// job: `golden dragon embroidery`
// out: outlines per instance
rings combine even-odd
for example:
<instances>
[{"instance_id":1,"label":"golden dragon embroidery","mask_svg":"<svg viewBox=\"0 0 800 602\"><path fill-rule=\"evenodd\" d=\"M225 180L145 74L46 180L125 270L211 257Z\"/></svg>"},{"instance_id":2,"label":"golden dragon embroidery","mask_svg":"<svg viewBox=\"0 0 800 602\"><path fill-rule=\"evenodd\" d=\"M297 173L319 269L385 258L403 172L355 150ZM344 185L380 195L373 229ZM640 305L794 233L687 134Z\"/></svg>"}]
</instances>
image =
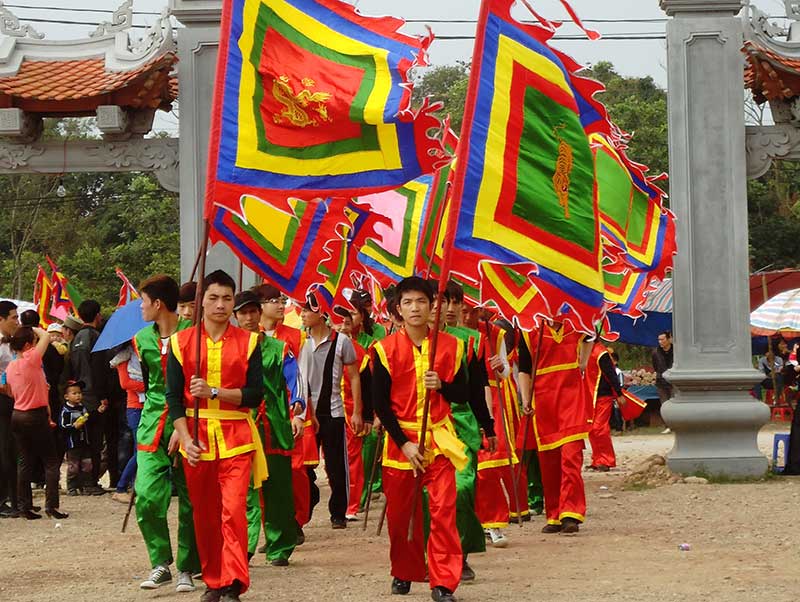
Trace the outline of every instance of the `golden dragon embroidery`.
<instances>
[{"instance_id":1,"label":"golden dragon embroidery","mask_svg":"<svg viewBox=\"0 0 800 602\"><path fill-rule=\"evenodd\" d=\"M303 78L302 83L305 88L295 95L290 83L289 76L283 75L273 81L272 95L284 108L280 114L273 114L273 118L276 124L287 123L298 127L319 126L320 122L331 122L332 118L328 115L327 102L333 96L328 92L312 92L308 89L315 87L316 83L311 78ZM311 114L316 112L316 116Z\"/></svg>"},{"instance_id":2,"label":"golden dragon embroidery","mask_svg":"<svg viewBox=\"0 0 800 602\"><path fill-rule=\"evenodd\" d=\"M553 185L561 207L564 209L564 217L569 220L569 201L570 175L573 168L573 152L571 146L563 140L558 131L565 128L566 124L562 124L553 128L553 133L558 141L558 152L555 171L553 177Z\"/></svg>"}]
</instances>

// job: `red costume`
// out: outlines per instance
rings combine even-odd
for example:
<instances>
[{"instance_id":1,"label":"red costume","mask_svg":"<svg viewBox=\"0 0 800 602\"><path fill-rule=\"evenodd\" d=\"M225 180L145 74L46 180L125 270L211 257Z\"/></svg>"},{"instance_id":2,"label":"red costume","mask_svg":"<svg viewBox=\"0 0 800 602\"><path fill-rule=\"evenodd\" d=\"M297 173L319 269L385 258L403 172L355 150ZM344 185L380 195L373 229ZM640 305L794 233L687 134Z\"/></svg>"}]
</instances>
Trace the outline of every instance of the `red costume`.
<instances>
[{"instance_id":1,"label":"red costume","mask_svg":"<svg viewBox=\"0 0 800 602\"><path fill-rule=\"evenodd\" d=\"M622 390L618 380L615 368L607 348L598 342L593 348L586 372L586 381L592 396L594 407L594 416L589 438L592 450L592 466L616 467L616 460L611 436L610 419L615 400L622 395Z\"/></svg>"},{"instance_id":2,"label":"red costume","mask_svg":"<svg viewBox=\"0 0 800 602\"><path fill-rule=\"evenodd\" d=\"M582 471L584 442L591 428L593 411L589 392L579 366L580 349L585 336L566 325L556 328L545 325L537 364L535 386L532 397L533 425L542 473L547 521L552 525L560 525L563 518L572 518L580 522L584 522L586 505ZM520 345L520 372L531 374L531 340L538 341L538 333L531 336L526 333Z\"/></svg>"},{"instance_id":3,"label":"red costume","mask_svg":"<svg viewBox=\"0 0 800 602\"><path fill-rule=\"evenodd\" d=\"M199 421L199 444L205 449L198 464L193 467L184 458L184 469L190 498L193 507L196 538L202 567L203 580L210 589L219 589L239 583L240 592L247 591L250 582L247 561L247 533L246 500L251 478L259 484L266 480L266 461L258 432L249 408L258 406L262 395L261 358L257 335L229 325L220 340L215 342L203 334L199 368L195 362L197 327L188 328L171 336L167 375L167 399L172 420L185 416L189 432L193 434L195 420ZM215 399L200 399L199 417L194 417L194 402L189 390L190 378L198 373L211 387L242 390L242 403L238 405Z\"/></svg>"},{"instance_id":4,"label":"red costume","mask_svg":"<svg viewBox=\"0 0 800 602\"><path fill-rule=\"evenodd\" d=\"M489 325L490 340L486 336L480 337L485 347L480 355L484 359L491 392L492 410L497 436L497 449L493 452L487 451L488 445L486 439L478 455L476 498L476 514L484 528L502 528L508 525L510 516L517 517L529 514L527 499L527 476L520 474L520 465L515 443L520 424L520 418L516 392L510 372L503 378L490 366L489 357L506 353L504 343L505 331L494 325ZM511 448L511 466L509 466L509 448ZM480 334L486 334L484 325Z\"/></svg>"},{"instance_id":5,"label":"red costume","mask_svg":"<svg viewBox=\"0 0 800 602\"><path fill-rule=\"evenodd\" d=\"M364 486L364 465L362 456L363 436L356 436L350 424L350 418L353 414L354 406L349 378L345 373L342 377L342 394L345 411L345 416L347 427L345 431L346 435L349 475L349 502L346 515L354 515L358 514L361 496ZM351 340L356 353L356 364L361 374L368 366L369 358L365 349L354 340Z\"/></svg>"},{"instance_id":6,"label":"red costume","mask_svg":"<svg viewBox=\"0 0 800 602\"><path fill-rule=\"evenodd\" d=\"M383 454L383 485L386 498L392 576L403 581L424 581L426 574L421 494L415 508L411 508L410 501L417 483L410 464L400 448L407 441L418 443L422 423L425 392L424 375L429 365L429 337L417 348L405 331L400 331L375 344L372 354L372 398L375 409L387 433ZM468 462L463 445L455 435L449 402L466 400L468 391L463 360L464 346L457 338L440 332L434 367L444 385L439 391L431 391L425 450L425 470L422 476L422 483L429 493L430 533L427 546L428 575L431 589L438 586L454 591L460 581L462 566L462 551L456 524L456 499L455 470L464 468ZM414 511L414 531L412 541L407 539L410 514Z\"/></svg>"}]
</instances>

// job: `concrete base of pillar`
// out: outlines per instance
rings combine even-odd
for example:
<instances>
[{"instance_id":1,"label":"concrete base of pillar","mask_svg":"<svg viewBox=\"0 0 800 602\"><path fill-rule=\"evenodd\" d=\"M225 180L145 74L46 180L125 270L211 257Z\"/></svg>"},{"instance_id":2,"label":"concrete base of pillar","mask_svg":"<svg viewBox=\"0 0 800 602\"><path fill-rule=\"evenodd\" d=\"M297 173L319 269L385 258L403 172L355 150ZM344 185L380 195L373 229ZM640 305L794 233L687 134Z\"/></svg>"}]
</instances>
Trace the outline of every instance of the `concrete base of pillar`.
<instances>
[{"instance_id":1,"label":"concrete base of pillar","mask_svg":"<svg viewBox=\"0 0 800 602\"><path fill-rule=\"evenodd\" d=\"M761 427L769 421L770 413L767 405L753 398L746 390L695 390L683 391L678 389L676 398L665 403L662 408L662 417L675 434L675 445L667 456L667 465L672 471L683 474L702 473L718 477L747 478L763 476L768 468L768 460L758 449L757 436Z\"/></svg>"}]
</instances>

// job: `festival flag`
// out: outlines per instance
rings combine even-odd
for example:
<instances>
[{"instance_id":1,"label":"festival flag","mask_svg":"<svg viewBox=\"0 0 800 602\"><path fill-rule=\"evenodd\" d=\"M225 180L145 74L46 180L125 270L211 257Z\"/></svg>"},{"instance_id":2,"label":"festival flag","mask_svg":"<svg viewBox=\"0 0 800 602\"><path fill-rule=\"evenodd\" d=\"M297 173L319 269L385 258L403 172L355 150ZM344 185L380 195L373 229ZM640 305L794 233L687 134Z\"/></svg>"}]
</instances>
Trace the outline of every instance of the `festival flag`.
<instances>
[{"instance_id":1,"label":"festival flag","mask_svg":"<svg viewBox=\"0 0 800 602\"><path fill-rule=\"evenodd\" d=\"M82 298L75 286L71 284L49 256L45 256L52 270L51 280L53 287L51 311L52 316L62 320L70 313L77 314L77 307L82 303Z\"/></svg>"},{"instance_id":2,"label":"festival flag","mask_svg":"<svg viewBox=\"0 0 800 602\"><path fill-rule=\"evenodd\" d=\"M603 106L592 97L603 85L575 75L583 67L547 44L554 32L539 26L522 24L509 15L515 0L484 0L481 10L453 187L446 246L452 240L453 250L443 264L444 273L475 274L479 261L486 260L508 265L533 264L536 269L529 274L551 315L570 313L568 319L579 329L589 331L605 310L602 259L603 254L594 189L594 162L587 134L612 130Z\"/></svg>"},{"instance_id":3,"label":"festival flag","mask_svg":"<svg viewBox=\"0 0 800 602\"><path fill-rule=\"evenodd\" d=\"M605 255L621 268L650 273L651 277L663 279L672 265L675 251L675 216L663 206L664 192L653 183L653 179L645 176L643 167L635 164L626 157L623 149L605 136L592 133L590 140L595 158L596 191Z\"/></svg>"},{"instance_id":4,"label":"festival flag","mask_svg":"<svg viewBox=\"0 0 800 602\"><path fill-rule=\"evenodd\" d=\"M380 224L389 224L389 220L384 216L370 211L368 206L363 206L350 201L344 209L345 220L341 225L341 235L325 244L331 258L319 265L319 271L326 279L314 288L315 298L324 312L331 313L336 306L350 308L349 294L353 289L360 288L367 290L372 286L372 279L357 260L358 252L370 238L376 237L376 227Z\"/></svg>"},{"instance_id":5,"label":"festival flag","mask_svg":"<svg viewBox=\"0 0 800 602\"><path fill-rule=\"evenodd\" d=\"M433 176L422 176L394 190L360 197L354 202L370 211L388 218L389 223L375 225L375 237L366 241L358 254L358 260L371 275L385 288L406 277L414 275L418 249L420 245L423 221L432 192Z\"/></svg>"},{"instance_id":6,"label":"festival flag","mask_svg":"<svg viewBox=\"0 0 800 602\"><path fill-rule=\"evenodd\" d=\"M205 217L212 219L215 204L236 212L241 198L246 195L281 204L289 197L306 199L362 195L395 188L433 170L448 159L439 140L429 137L429 131L441 129L441 122L432 114L442 106L426 102L415 112L410 107L412 87L408 73L413 66L426 64L426 51L433 37L412 37L398 32L405 22L391 17L369 17L359 14L353 6L339 0L230 0L223 3L221 34L213 105Z\"/></svg>"},{"instance_id":7,"label":"festival flag","mask_svg":"<svg viewBox=\"0 0 800 602\"><path fill-rule=\"evenodd\" d=\"M52 296L53 286L44 269L39 264L34 287L33 302L37 307L37 311L40 317L40 325L44 328L52 322L51 315Z\"/></svg>"},{"instance_id":8,"label":"festival flag","mask_svg":"<svg viewBox=\"0 0 800 602\"><path fill-rule=\"evenodd\" d=\"M121 307L126 304L134 300L139 298L138 293L133 285L124 273L120 268L116 268L115 271L116 275L122 280L122 285L120 290L119 299L117 307Z\"/></svg>"},{"instance_id":9,"label":"festival flag","mask_svg":"<svg viewBox=\"0 0 800 602\"><path fill-rule=\"evenodd\" d=\"M305 300L308 290L325 279L316 267L329 258L325 245L339 236L338 229L344 218L344 208L348 199L333 198L323 202L308 202L296 199L289 199L291 210L284 210L253 196L244 195L236 212L218 207L211 222L210 237L211 242L224 241L245 265L292 298Z\"/></svg>"}]
</instances>

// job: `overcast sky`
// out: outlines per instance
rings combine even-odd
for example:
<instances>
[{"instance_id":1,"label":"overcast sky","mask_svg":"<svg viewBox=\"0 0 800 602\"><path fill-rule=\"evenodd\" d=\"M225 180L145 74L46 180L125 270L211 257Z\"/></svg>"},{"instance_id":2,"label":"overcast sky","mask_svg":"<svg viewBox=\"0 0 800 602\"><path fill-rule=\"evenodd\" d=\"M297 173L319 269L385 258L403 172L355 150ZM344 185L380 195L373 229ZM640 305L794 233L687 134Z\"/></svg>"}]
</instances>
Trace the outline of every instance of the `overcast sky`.
<instances>
[{"instance_id":1,"label":"overcast sky","mask_svg":"<svg viewBox=\"0 0 800 602\"><path fill-rule=\"evenodd\" d=\"M364 14L399 16L409 21L426 20L439 38L434 43L430 52L432 65L451 64L458 60L470 60L472 51L472 40L454 40L440 39L446 36L474 36L475 24L436 21L475 20L481 0L352 0ZM593 42L584 40L560 40L553 43L585 65L604 60L612 62L621 74L633 76L651 75L660 85L667 87L665 40L601 40ZM610 36L624 34L664 34L666 17L659 7L658 0L570 0L582 19L621 20L617 22L585 23L590 27ZM122 0L7 0L3 3L24 22L26 18L98 22L111 16L106 11L113 10ZM85 36L92 30L91 26L33 22L32 25L51 39L63 39ZM152 23L157 17L146 13L158 13L168 0L134 0L135 17L134 24ZM547 18L567 19L566 13L558 0L529 0L535 9ZM753 0L754 4L772 15L784 15L784 0ZM558 32L564 35L575 35L581 32L568 22ZM519 2L513 15L530 20L530 13ZM424 32L424 23L409 23L406 27L409 33ZM100 12L80 12L75 9L92 9ZM650 19L654 22L622 21Z\"/></svg>"}]
</instances>

